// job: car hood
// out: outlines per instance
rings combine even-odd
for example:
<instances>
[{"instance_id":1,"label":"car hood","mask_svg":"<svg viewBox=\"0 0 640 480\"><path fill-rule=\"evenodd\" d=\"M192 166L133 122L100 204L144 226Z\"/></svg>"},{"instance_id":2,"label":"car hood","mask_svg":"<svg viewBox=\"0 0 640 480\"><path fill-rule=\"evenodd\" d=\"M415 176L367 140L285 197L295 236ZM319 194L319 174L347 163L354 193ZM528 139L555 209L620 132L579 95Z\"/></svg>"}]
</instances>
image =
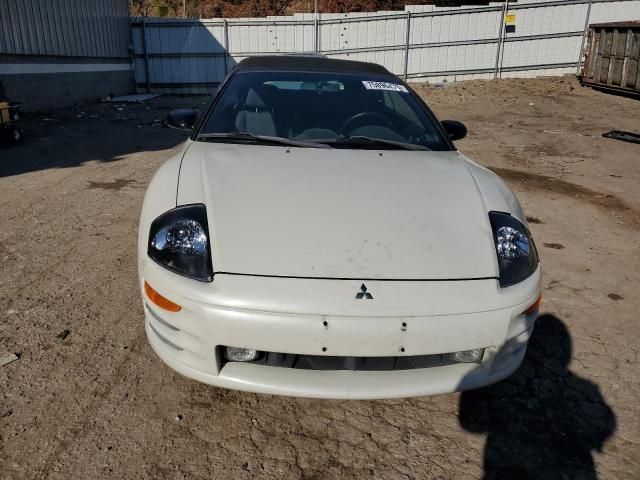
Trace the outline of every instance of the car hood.
<instances>
[{"instance_id":1,"label":"car hood","mask_svg":"<svg viewBox=\"0 0 640 480\"><path fill-rule=\"evenodd\" d=\"M177 204L203 203L207 208L214 272L276 276L363 279L461 279L497 277L498 271L487 207L472 169L481 169L456 152L393 151L298 148L194 142L185 153L180 170Z\"/></svg>"}]
</instances>

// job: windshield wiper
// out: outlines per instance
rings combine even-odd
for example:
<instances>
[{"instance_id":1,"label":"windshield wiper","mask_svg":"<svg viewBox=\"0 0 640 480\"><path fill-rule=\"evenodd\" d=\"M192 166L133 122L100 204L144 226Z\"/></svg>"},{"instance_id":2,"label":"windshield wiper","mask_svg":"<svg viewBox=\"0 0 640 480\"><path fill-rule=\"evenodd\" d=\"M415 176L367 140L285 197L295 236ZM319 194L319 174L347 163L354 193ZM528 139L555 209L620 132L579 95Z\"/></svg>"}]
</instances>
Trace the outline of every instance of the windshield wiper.
<instances>
[{"instance_id":1,"label":"windshield wiper","mask_svg":"<svg viewBox=\"0 0 640 480\"><path fill-rule=\"evenodd\" d=\"M339 145L360 146L369 145L374 146L392 147L397 149L412 150L430 150L428 147L421 145L414 144L396 141L363 136L349 136L347 137L339 138L332 142L333 145Z\"/></svg>"},{"instance_id":2,"label":"windshield wiper","mask_svg":"<svg viewBox=\"0 0 640 480\"><path fill-rule=\"evenodd\" d=\"M322 143L319 143L293 140L282 137L260 135L256 135L248 132L231 132L227 133L207 133L199 134L196 138L196 140L218 140L222 141L226 140L237 141L247 141L256 143L267 144L283 145L299 147L324 148L330 148L330 146Z\"/></svg>"}]
</instances>

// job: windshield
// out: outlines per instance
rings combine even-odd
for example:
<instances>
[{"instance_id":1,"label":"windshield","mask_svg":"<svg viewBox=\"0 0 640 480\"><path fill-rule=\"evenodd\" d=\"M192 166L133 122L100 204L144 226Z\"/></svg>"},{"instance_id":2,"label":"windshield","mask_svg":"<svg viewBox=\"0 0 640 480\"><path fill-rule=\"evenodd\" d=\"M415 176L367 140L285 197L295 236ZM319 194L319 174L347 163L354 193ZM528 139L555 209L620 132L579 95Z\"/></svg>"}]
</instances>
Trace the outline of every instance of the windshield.
<instances>
[{"instance_id":1,"label":"windshield","mask_svg":"<svg viewBox=\"0 0 640 480\"><path fill-rule=\"evenodd\" d=\"M273 144L279 139L287 140L287 145L300 146L329 145L334 148L350 148L450 150L450 146L437 129L434 119L411 92L393 76L312 72L238 72L231 79L216 101L213 109L198 135L197 140L245 142L267 141Z\"/></svg>"}]
</instances>

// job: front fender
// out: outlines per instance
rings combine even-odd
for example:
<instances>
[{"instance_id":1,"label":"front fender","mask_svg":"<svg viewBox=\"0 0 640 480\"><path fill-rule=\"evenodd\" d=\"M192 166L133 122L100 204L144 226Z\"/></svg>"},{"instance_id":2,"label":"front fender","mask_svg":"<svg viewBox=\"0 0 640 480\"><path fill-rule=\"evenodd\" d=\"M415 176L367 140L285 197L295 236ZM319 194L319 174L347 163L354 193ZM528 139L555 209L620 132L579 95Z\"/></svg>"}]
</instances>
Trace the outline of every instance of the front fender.
<instances>
[{"instance_id":1,"label":"front fender","mask_svg":"<svg viewBox=\"0 0 640 480\"><path fill-rule=\"evenodd\" d=\"M150 226L154 219L163 213L177 206L177 191L181 164L183 156L193 142L187 140L178 152L164 163L160 167L152 178L147 188L143 202L140 218L138 236L138 263L139 269L147 253L147 245Z\"/></svg>"},{"instance_id":2,"label":"front fender","mask_svg":"<svg viewBox=\"0 0 640 480\"><path fill-rule=\"evenodd\" d=\"M524 212L519 201L516 196L500 177L490 170L477 164L464 156L467 167L475 182L478 190L483 200L487 213L491 211L498 211L508 213L515 217L528 227L528 223Z\"/></svg>"}]
</instances>

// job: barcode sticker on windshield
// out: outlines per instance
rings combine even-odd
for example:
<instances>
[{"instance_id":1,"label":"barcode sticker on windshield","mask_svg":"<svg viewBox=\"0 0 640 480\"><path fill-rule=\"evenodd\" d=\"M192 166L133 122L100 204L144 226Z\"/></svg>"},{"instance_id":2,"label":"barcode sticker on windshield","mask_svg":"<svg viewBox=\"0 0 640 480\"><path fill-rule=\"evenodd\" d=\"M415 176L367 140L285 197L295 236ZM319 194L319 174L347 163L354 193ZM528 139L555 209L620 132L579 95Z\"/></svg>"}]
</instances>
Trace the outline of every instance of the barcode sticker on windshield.
<instances>
[{"instance_id":1,"label":"barcode sticker on windshield","mask_svg":"<svg viewBox=\"0 0 640 480\"><path fill-rule=\"evenodd\" d=\"M406 87L402 85L385 82L369 81L362 81L362 82L367 90L387 90L408 93L408 91Z\"/></svg>"}]
</instances>

